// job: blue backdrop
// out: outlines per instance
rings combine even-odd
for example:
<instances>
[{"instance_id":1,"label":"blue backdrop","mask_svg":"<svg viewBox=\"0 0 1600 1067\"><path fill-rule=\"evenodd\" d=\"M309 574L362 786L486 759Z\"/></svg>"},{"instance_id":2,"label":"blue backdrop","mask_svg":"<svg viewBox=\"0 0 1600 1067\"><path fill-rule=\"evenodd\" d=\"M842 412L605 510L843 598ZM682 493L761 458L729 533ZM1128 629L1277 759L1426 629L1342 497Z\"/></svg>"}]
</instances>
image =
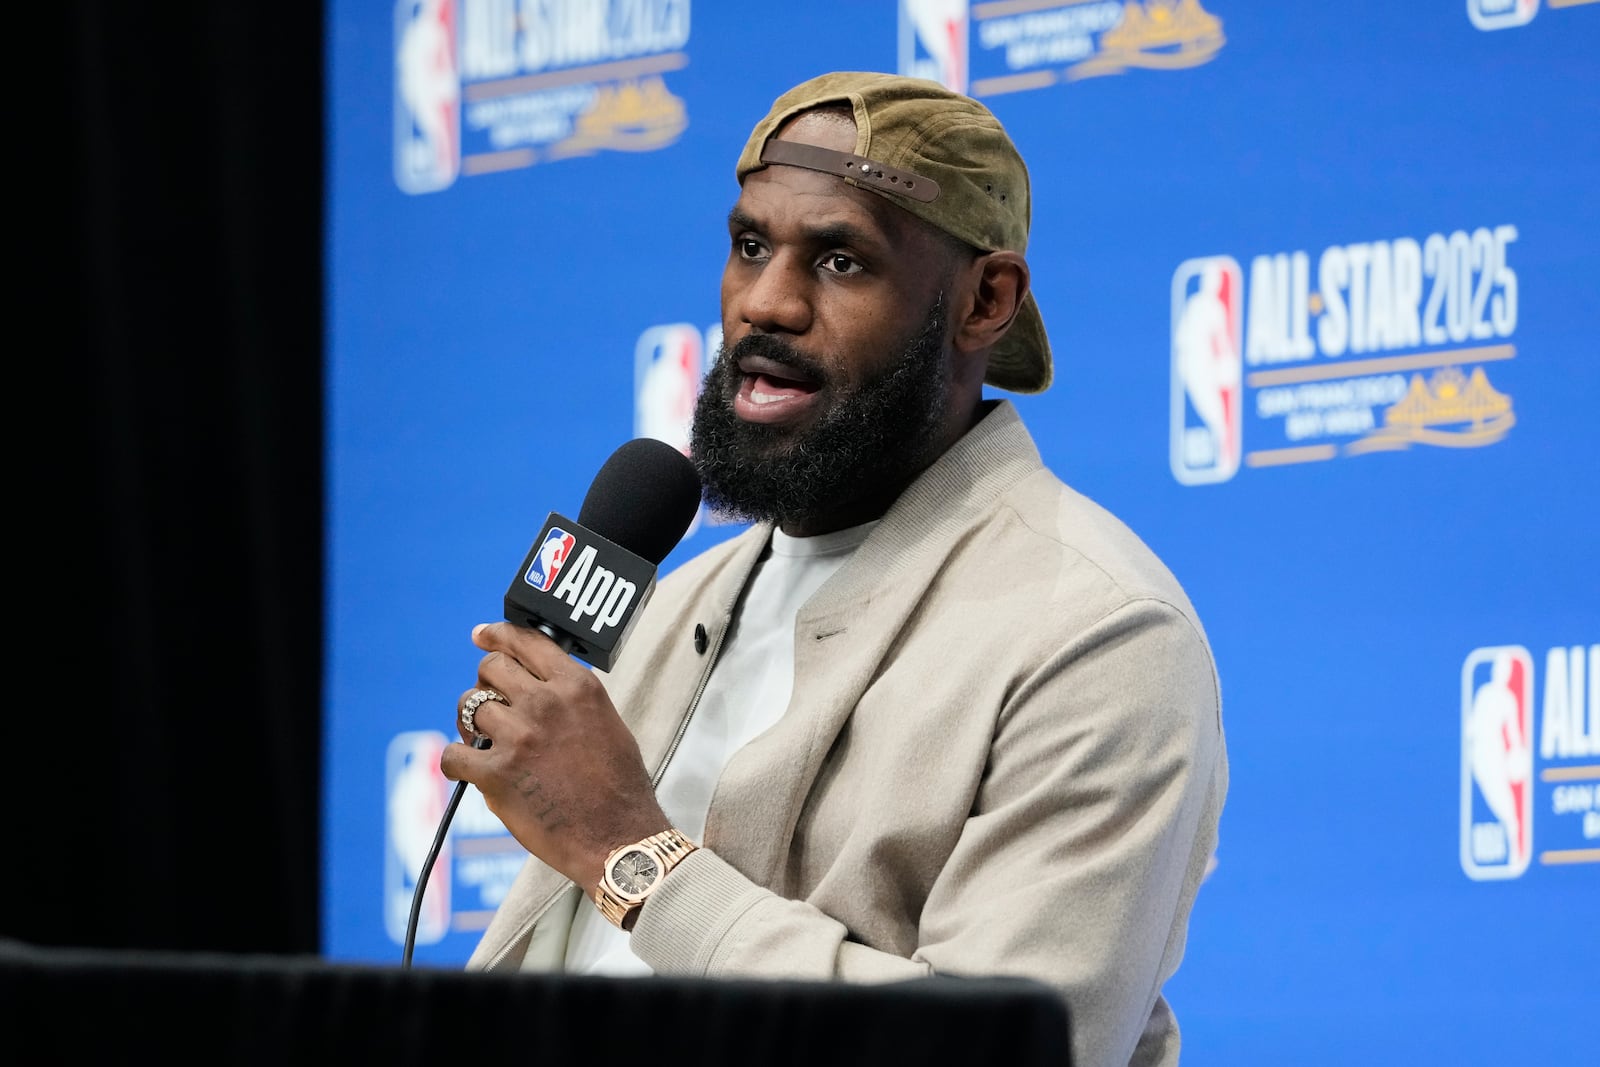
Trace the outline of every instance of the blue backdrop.
<instances>
[{"instance_id":1,"label":"blue backdrop","mask_svg":"<svg viewBox=\"0 0 1600 1067\"><path fill-rule=\"evenodd\" d=\"M1227 0L750 3L720 0L337 0L329 6L328 511L324 953L335 960L397 962L417 874L449 792L435 765L478 660L468 630L499 615L502 594L548 511L572 513L612 449L635 434L685 443L689 405L718 340L718 287L739 146L776 94L826 69L901 70L941 79L989 104L1031 164L1035 213L1029 261L1059 367L1054 389L1016 402L1056 472L1127 520L1176 571L1203 616L1219 658L1232 779L1216 866L1197 900L1187 956L1168 992L1184 1031L1185 1063L1568 1062L1594 1046L1600 933L1600 568L1596 567L1600 370L1592 338L1600 263L1600 4L1579 0L1350 0L1336 5ZM426 896L415 960L448 968L464 961L522 855L470 790ZM734 531L705 519L665 563L666 570Z\"/></svg>"}]
</instances>

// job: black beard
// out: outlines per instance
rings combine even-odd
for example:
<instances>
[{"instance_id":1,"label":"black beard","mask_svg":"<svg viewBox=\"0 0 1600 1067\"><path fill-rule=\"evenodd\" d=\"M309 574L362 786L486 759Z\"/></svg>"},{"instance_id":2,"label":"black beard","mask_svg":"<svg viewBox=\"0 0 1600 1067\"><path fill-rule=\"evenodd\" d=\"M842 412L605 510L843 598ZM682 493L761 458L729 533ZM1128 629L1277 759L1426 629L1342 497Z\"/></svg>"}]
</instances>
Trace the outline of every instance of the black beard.
<instances>
[{"instance_id":1,"label":"black beard","mask_svg":"<svg viewBox=\"0 0 1600 1067\"><path fill-rule=\"evenodd\" d=\"M950 386L943 352L946 330L944 299L941 293L918 330L904 341L898 354L879 375L852 386L840 387L824 366L774 335L749 334L729 350L724 346L707 376L695 407L690 453L704 485L708 506L729 518L789 525L810 523L875 494L900 491L932 461ZM757 354L797 369L824 392L824 411L813 425L785 441L786 430L744 422L734 413L733 401L742 381L737 360Z\"/></svg>"}]
</instances>

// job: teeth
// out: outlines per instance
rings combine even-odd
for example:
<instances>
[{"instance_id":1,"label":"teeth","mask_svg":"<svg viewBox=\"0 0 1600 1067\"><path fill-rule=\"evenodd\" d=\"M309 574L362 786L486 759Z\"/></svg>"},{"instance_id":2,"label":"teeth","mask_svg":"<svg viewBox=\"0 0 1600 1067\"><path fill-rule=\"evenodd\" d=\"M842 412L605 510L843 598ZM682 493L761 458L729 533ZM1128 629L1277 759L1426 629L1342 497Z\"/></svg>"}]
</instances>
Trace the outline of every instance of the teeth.
<instances>
[{"instance_id":1,"label":"teeth","mask_svg":"<svg viewBox=\"0 0 1600 1067\"><path fill-rule=\"evenodd\" d=\"M753 389L750 395L751 400L757 404L766 404L781 400L783 397L758 391Z\"/></svg>"}]
</instances>

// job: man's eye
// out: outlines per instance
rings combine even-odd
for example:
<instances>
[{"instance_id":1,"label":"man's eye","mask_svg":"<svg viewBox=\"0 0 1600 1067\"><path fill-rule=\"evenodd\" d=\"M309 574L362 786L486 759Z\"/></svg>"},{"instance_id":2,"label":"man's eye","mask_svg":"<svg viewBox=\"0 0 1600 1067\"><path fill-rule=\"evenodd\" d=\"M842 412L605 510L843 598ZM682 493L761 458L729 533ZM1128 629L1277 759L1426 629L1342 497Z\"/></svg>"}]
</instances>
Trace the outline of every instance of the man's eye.
<instances>
[{"instance_id":1,"label":"man's eye","mask_svg":"<svg viewBox=\"0 0 1600 1067\"><path fill-rule=\"evenodd\" d=\"M861 265L850 256L842 253L831 253L824 257L823 264L824 268L832 273L843 274L853 274L862 270Z\"/></svg>"},{"instance_id":2,"label":"man's eye","mask_svg":"<svg viewBox=\"0 0 1600 1067\"><path fill-rule=\"evenodd\" d=\"M736 243L737 249L742 258L749 259L759 258L762 253L762 247L758 241L750 238L737 238Z\"/></svg>"}]
</instances>

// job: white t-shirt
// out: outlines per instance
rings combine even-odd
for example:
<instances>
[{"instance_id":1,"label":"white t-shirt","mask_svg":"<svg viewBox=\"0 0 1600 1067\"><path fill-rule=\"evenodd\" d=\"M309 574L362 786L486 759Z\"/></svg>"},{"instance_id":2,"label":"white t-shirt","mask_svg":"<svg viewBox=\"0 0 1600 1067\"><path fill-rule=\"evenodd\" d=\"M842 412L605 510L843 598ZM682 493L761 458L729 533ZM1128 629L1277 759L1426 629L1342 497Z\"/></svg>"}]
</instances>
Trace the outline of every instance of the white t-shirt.
<instances>
[{"instance_id":1,"label":"white t-shirt","mask_svg":"<svg viewBox=\"0 0 1600 1067\"><path fill-rule=\"evenodd\" d=\"M697 843L702 839L709 805L722 770L734 753L780 719L791 697L794 668L794 625L797 612L866 537L876 522L803 539L774 530L769 548L759 562L724 641L719 660L657 790L658 799L673 825ZM644 976L653 971L630 951L629 935L610 924L592 904L577 907L567 941L565 970L570 973Z\"/></svg>"}]
</instances>

